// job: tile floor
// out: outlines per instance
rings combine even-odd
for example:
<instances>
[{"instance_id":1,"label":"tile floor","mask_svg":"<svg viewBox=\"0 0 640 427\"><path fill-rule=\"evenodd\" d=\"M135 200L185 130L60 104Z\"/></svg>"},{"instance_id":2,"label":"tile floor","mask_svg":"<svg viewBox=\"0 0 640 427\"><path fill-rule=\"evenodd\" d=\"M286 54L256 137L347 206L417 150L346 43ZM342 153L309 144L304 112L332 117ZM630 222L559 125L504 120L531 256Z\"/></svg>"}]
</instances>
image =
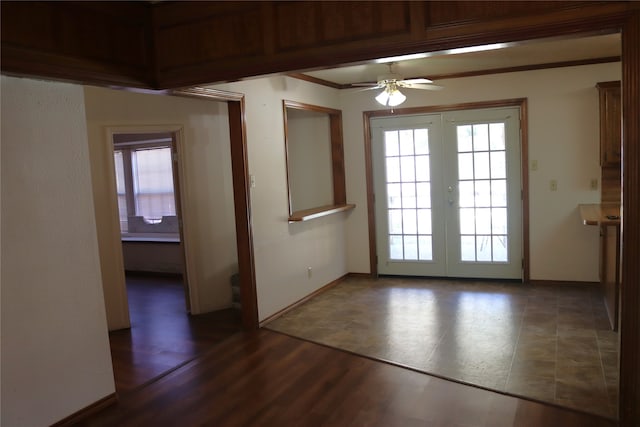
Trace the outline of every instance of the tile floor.
<instances>
[{"instance_id":1,"label":"tile floor","mask_svg":"<svg viewBox=\"0 0 640 427\"><path fill-rule=\"evenodd\" d=\"M398 278L371 279L359 277L349 277L338 285L269 323L266 328L375 358L388 361L442 377L615 418L617 414L618 384L618 334L610 330L604 305L592 285L526 285L508 282Z\"/></svg>"}]
</instances>

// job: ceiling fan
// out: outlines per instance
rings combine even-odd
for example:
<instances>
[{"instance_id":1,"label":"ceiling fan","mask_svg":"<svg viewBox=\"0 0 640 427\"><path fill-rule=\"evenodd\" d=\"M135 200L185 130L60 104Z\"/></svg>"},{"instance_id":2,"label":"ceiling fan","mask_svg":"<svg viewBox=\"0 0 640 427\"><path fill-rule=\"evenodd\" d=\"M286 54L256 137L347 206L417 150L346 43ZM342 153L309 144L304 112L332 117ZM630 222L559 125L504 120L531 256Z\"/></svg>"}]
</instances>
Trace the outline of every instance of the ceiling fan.
<instances>
[{"instance_id":1,"label":"ceiling fan","mask_svg":"<svg viewBox=\"0 0 640 427\"><path fill-rule=\"evenodd\" d=\"M376 101L385 106L398 106L406 100L406 96L400 92L400 88L432 90L439 90L443 87L434 85L431 80L424 78L418 78L406 79L401 75L393 72L393 67L396 63L388 63L389 73L378 76L377 82L373 83L355 83L351 85L354 87L368 87L363 90L378 89L384 89L381 93L375 97Z\"/></svg>"}]
</instances>

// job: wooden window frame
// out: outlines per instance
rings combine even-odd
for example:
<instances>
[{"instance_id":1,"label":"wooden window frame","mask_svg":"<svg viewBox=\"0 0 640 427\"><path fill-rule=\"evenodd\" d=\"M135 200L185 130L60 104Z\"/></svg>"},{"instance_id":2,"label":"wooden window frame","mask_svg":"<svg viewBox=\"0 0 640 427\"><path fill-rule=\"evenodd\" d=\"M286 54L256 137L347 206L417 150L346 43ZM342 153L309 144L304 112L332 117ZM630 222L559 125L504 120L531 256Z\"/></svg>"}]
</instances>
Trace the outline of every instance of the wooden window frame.
<instances>
[{"instance_id":1,"label":"wooden window frame","mask_svg":"<svg viewBox=\"0 0 640 427\"><path fill-rule=\"evenodd\" d=\"M346 203L346 191L344 157L342 121L342 111L336 109L287 100L283 100L283 115L287 181L288 203L288 222L299 222L354 209L355 205ZM333 204L296 211L293 210L290 176L290 141L288 129L288 118L287 109L292 109L327 114L329 118L331 152L332 162L333 192Z\"/></svg>"}]
</instances>

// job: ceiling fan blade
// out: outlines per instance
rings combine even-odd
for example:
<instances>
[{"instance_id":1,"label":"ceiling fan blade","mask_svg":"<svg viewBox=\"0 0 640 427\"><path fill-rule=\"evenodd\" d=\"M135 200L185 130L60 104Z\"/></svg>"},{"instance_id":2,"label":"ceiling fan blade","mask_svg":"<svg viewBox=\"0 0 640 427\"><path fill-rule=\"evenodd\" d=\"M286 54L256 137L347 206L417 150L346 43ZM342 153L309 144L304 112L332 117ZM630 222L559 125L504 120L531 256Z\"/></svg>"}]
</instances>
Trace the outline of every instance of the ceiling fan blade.
<instances>
[{"instance_id":1,"label":"ceiling fan blade","mask_svg":"<svg viewBox=\"0 0 640 427\"><path fill-rule=\"evenodd\" d=\"M381 86L376 82L366 82L364 83L351 83L350 86L353 87L376 87Z\"/></svg>"},{"instance_id":2,"label":"ceiling fan blade","mask_svg":"<svg viewBox=\"0 0 640 427\"><path fill-rule=\"evenodd\" d=\"M425 84L415 83L413 84L401 84L400 86L404 88L412 89L429 90L440 90L444 89L444 87L433 84Z\"/></svg>"},{"instance_id":3,"label":"ceiling fan blade","mask_svg":"<svg viewBox=\"0 0 640 427\"><path fill-rule=\"evenodd\" d=\"M373 84L367 84L361 83L359 84L351 84L350 90L356 92L371 90L375 90L384 88L384 86L383 85L379 85L375 83Z\"/></svg>"},{"instance_id":4,"label":"ceiling fan blade","mask_svg":"<svg viewBox=\"0 0 640 427\"><path fill-rule=\"evenodd\" d=\"M413 79L406 79L402 80L403 83L410 84L428 84L433 83L433 81L425 78L415 78Z\"/></svg>"}]
</instances>

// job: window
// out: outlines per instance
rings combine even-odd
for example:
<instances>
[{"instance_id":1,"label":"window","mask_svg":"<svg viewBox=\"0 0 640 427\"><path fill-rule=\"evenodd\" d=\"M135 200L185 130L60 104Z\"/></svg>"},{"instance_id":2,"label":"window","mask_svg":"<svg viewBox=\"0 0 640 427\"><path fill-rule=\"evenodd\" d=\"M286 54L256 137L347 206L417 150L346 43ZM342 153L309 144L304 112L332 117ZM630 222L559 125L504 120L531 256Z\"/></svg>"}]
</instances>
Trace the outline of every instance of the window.
<instances>
[{"instance_id":1,"label":"window","mask_svg":"<svg viewBox=\"0 0 640 427\"><path fill-rule=\"evenodd\" d=\"M143 140L141 135L114 134L114 157L117 193L121 233L125 236L151 235L155 236L178 237L178 224L176 212L172 163L172 149L173 139L171 134L164 134L148 136Z\"/></svg>"},{"instance_id":2,"label":"window","mask_svg":"<svg viewBox=\"0 0 640 427\"><path fill-rule=\"evenodd\" d=\"M283 100L285 141L287 165L287 176L289 203L289 222L304 221L333 213L354 209L355 205L346 203L346 195L342 130L342 114L340 110L292 101Z\"/></svg>"}]
</instances>

